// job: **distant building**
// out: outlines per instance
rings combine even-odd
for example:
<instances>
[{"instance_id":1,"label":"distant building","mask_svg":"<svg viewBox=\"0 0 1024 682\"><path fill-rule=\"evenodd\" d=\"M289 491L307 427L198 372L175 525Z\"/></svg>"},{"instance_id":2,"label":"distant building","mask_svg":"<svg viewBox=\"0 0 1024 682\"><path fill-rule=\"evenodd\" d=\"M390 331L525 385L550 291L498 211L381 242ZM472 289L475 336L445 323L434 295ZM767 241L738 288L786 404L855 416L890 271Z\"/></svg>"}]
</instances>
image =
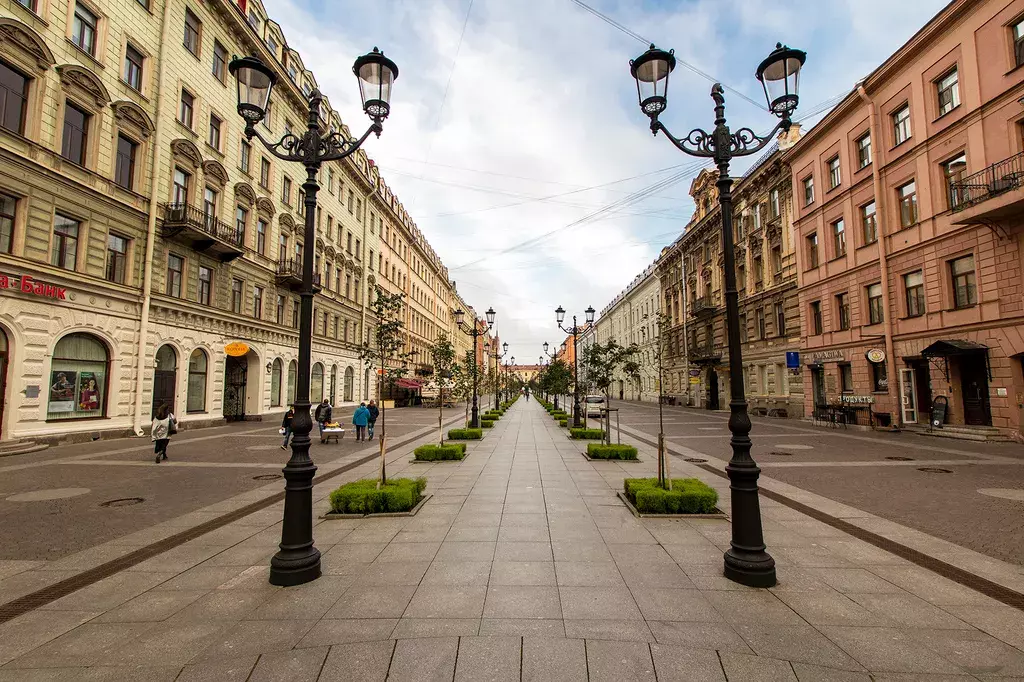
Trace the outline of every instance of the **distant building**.
<instances>
[{"instance_id":1,"label":"distant building","mask_svg":"<svg viewBox=\"0 0 1024 682\"><path fill-rule=\"evenodd\" d=\"M630 285L602 310L596 324L596 337L601 344L613 340L623 346L636 345L637 351L633 358L640 366L640 377L638 382L625 378L619 369L610 388L611 395L617 399L658 401L657 349L658 337L657 315L660 296L660 289L655 262L637 276Z\"/></svg>"}]
</instances>

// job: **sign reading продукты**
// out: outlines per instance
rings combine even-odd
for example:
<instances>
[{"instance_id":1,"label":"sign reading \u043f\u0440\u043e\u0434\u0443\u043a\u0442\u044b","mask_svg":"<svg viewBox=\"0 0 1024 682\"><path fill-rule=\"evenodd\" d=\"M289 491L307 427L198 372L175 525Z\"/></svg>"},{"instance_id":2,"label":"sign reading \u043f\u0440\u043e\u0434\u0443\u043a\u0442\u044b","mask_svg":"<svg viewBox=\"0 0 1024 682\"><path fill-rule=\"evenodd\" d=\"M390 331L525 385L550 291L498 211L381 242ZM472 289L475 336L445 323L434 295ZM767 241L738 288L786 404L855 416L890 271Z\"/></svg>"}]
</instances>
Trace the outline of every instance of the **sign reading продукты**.
<instances>
[{"instance_id":1,"label":"sign reading \u043f\u0440\u043e\u0434\u0443\u043a\u0442\u044b","mask_svg":"<svg viewBox=\"0 0 1024 682\"><path fill-rule=\"evenodd\" d=\"M24 293L60 300L66 300L67 292L65 287L61 287L34 280L30 275L10 275L0 274L0 289L14 289L19 290Z\"/></svg>"}]
</instances>

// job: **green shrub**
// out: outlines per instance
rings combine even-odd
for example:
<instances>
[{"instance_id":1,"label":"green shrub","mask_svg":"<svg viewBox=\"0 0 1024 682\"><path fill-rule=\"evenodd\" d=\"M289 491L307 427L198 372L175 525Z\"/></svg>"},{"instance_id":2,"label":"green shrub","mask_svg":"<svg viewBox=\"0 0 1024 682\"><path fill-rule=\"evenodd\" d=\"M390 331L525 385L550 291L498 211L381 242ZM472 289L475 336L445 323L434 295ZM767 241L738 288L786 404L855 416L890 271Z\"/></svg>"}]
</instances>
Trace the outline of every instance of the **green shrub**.
<instances>
[{"instance_id":1,"label":"green shrub","mask_svg":"<svg viewBox=\"0 0 1024 682\"><path fill-rule=\"evenodd\" d=\"M482 428L492 428L494 424L494 420L490 419L481 418L480 422Z\"/></svg>"},{"instance_id":2,"label":"green shrub","mask_svg":"<svg viewBox=\"0 0 1024 682\"><path fill-rule=\"evenodd\" d=\"M566 428L568 424L568 420L566 419L560 419L558 422L559 426L563 428Z\"/></svg>"},{"instance_id":3,"label":"green shrub","mask_svg":"<svg viewBox=\"0 0 1024 682\"><path fill-rule=\"evenodd\" d=\"M449 430L448 434L448 438L452 440L477 440L482 439L483 435L482 429L466 428L457 428Z\"/></svg>"},{"instance_id":4,"label":"green shrub","mask_svg":"<svg viewBox=\"0 0 1024 682\"><path fill-rule=\"evenodd\" d=\"M590 443L587 447L587 452L588 456L594 459L603 459L636 460L638 457L638 452L636 447L628 445L616 444L609 445Z\"/></svg>"},{"instance_id":5,"label":"green shrub","mask_svg":"<svg viewBox=\"0 0 1024 682\"><path fill-rule=\"evenodd\" d=\"M555 419L566 419L570 416L568 414L562 411L555 411L550 414Z\"/></svg>"},{"instance_id":6,"label":"green shrub","mask_svg":"<svg viewBox=\"0 0 1024 682\"><path fill-rule=\"evenodd\" d=\"M503 416L503 412L490 410L484 413L483 413L482 417L485 418L496 420L500 419L501 416Z\"/></svg>"},{"instance_id":7,"label":"green shrub","mask_svg":"<svg viewBox=\"0 0 1024 682\"><path fill-rule=\"evenodd\" d=\"M360 480L345 484L330 493L331 513L362 514L409 511L419 503L427 483L425 478L421 477L414 480L405 478L390 480L378 490L376 479Z\"/></svg>"},{"instance_id":8,"label":"green shrub","mask_svg":"<svg viewBox=\"0 0 1024 682\"><path fill-rule=\"evenodd\" d=\"M668 491L658 486L657 478L633 478L624 480L624 492L640 513L695 514L703 514L714 513L719 498L716 491L698 479L693 478L672 480L672 490Z\"/></svg>"},{"instance_id":9,"label":"green shrub","mask_svg":"<svg viewBox=\"0 0 1024 682\"><path fill-rule=\"evenodd\" d=\"M414 450L414 458L419 461L460 460L465 456L466 443L447 443L443 446L436 444L429 444L418 447Z\"/></svg>"},{"instance_id":10,"label":"green shrub","mask_svg":"<svg viewBox=\"0 0 1024 682\"><path fill-rule=\"evenodd\" d=\"M570 428L570 437L573 439L589 439L598 440L603 439L604 433L602 429L578 428Z\"/></svg>"}]
</instances>

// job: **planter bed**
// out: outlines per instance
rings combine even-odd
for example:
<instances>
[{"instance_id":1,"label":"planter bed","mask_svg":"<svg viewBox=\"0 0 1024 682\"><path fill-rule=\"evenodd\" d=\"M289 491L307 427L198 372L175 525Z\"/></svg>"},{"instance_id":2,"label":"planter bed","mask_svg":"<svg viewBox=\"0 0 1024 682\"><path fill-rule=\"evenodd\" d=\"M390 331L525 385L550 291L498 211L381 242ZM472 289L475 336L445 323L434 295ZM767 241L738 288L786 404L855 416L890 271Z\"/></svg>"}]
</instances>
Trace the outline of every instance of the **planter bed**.
<instances>
[{"instance_id":1,"label":"planter bed","mask_svg":"<svg viewBox=\"0 0 1024 682\"><path fill-rule=\"evenodd\" d=\"M428 444L417 447L414 451L414 458L409 461L411 462L462 461L466 456L466 442L450 442L443 445L433 444Z\"/></svg>"},{"instance_id":2,"label":"planter bed","mask_svg":"<svg viewBox=\"0 0 1024 682\"><path fill-rule=\"evenodd\" d=\"M617 492L620 498L635 516L642 518L650 517L667 518L728 518L717 506L718 496L716 491L697 479L672 479L672 491L667 491L658 487L656 478L636 478L624 480L624 491Z\"/></svg>"},{"instance_id":3,"label":"planter bed","mask_svg":"<svg viewBox=\"0 0 1024 682\"><path fill-rule=\"evenodd\" d=\"M639 462L638 453L637 448L627 445L619 445L617 444L609 445L589 443L586 450L583 454L588 460L595 461L614 461Z\"/></svg>"},{"instance_id":4,"label":"planter bed","mask_svg":"<svg viewBox=\"0 0 1024 682\"><path fill-rule=\"evenodd\" d=\"M604 438L604 433L602 429L576 428L569 428L569 438L576 440L600 440Z\"/></svg>"},{"instance_id":5,"label":"planter bed","mask_svg":"<svg viewBox=\"0 0 1024 682\"><path fill-rule=\"evenodd\" d=\"M377 483L376 479L364 479L344 484L330 494L331 510L322 518L329 519L363 518L369 516L410 516L416 514L430 496L423 494L428 481L421 477L416 479L391 479L380 491L376 487Z\"/></svg>"},{"instance_id":6,"label":"planter bed","mask_svg":"<svg viewBox=\"0 0 1024 682\"><path fill-rule=\"evenodd\" d=\"M483 433L482 429L464 428L457 428L455 429L450 429L448 433L448 439L452 441L462 441L479 440L483 438Z\"/></svg>"}]
</instances>

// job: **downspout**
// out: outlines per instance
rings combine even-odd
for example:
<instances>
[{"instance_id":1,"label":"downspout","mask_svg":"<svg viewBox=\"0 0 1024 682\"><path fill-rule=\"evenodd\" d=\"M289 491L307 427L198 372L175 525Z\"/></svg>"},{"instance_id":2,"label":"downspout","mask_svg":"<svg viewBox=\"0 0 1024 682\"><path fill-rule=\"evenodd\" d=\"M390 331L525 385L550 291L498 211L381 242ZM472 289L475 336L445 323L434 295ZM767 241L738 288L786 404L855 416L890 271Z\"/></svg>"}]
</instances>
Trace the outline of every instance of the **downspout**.
<instances>
[{"instance_id":1,"label":"downspout","mask_svg":"<svg viewBox=\"0 0 1024 682\"><path fill-rule=\"evenodd\" d=\"M136 375L134 429L136 436L144 436L143 423L145 369L149 334L152 287L152 266L154 258L158 203L157 199L160 175L159 168L160 153L163 148L164 119L161 114L162 104L165 99L164 87L166 68L165 48L168 43L167 37L170 29L171 13L167 6L171 0L165 0L160 45L157 58L159 63L156 91L155 129L153 139L150 166L151 177L147 233L144 266L141 316L140 321L139 344L136 354L135 371Z\"/></svg>"},{"instance_id":2,"label":"downspout","mask_svg":"<svg viewBox=\"0 0 1024 682\"><path fill-rule=\"evenodd\" d=\"M879 218L886 216L886 198L882 187L881 168L872 157L872 176L874 196L876 205L876 221L878 232L877 239L880 273L883 301L888 302L893 300L890 296L889 273L886 243L887 231L883 229L885 221ZM894 385L898 380L895 364L892 316L887 304L883 317L883 327L886 357L885 362L887 382L887 395L892 399ZM857 85L857 93L869 109L870 133L873 147L881 144L881 138L877 107L865 91L862 80ZM899 426L903 426L902 417L902 406L898 397L893 403L895 407L895 423Z\"/></svg>"},{"instance_id":3,"label":"downspout","mask_svg":"<svg viewBox=\"0 0 1024 682\"><path fill-rule=\"evenodd\" d=\"M691 406L690 372L688 354L687 311L686 282L687 282L686 263L685 257L681 257L681 262L682 282L681 289L683 330L684 342L684 378L686 390L686 406Z\"/></svg>"}]
</instances>

